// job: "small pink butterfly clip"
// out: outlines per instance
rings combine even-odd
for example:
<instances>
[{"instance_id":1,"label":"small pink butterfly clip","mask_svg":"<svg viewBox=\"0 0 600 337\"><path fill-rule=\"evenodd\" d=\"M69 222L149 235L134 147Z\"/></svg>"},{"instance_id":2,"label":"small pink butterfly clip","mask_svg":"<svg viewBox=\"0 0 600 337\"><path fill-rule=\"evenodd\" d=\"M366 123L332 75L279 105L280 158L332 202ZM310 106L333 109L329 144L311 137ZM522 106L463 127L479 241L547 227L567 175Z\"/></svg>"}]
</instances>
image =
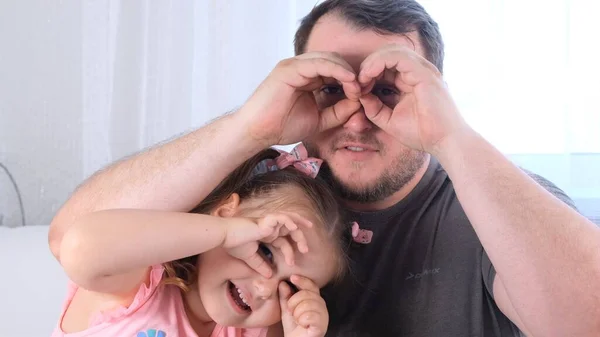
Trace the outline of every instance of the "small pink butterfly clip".
<instances>
[{"instance_id":1,"label":"small pink butterfly clip","mask_svg":"<svg viewBox=\"0 0 600 337\"><path fill-rule=\"evenodd\" d=\"M363 229L360 228L358 223L357 222L353 222L352 227L352 235L353 241L354 241L360 244L367 244L371 242L373 234L373 232L369 230Z\"/></svg>"}]
</instances>

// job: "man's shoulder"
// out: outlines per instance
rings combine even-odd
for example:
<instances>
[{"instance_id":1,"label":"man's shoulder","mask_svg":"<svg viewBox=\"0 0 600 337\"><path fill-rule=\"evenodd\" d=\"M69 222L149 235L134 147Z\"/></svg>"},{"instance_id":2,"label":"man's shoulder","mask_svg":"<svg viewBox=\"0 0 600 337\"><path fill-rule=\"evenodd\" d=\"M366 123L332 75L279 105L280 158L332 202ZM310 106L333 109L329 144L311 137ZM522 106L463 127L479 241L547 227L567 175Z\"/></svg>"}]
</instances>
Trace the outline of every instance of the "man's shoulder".
<instances>
[{"instance_id":1,"label":"man's shoulder","mask_svg":"<svg viewBox=\"0 0 600 337\"><path fill-rule=\"evenodd\" d=\"M567 193L550 180L541 175L537 173L522 167L518 167L531 178L539 185L574 209L578 210L573 200L569 197ZM445 195L446 198L456 197L454 188L451 183L446 185L443 188L433 191L437 194ZM438 170L443 172L443 175L438 171L438 175L442 176L447 177L447 175L441 166Z\"/></svg>"},{"instance_id":2,"label":"man's shoulder","mask_svg":"<svg viewBox=\"0 0 600 337\"><path fill-rule=\"evenodd\" d=\"M521 167L521 171L522 170L530 177L542 187L555 196L574 209L577 210L574 202L566 193L566 192L561 189L555 184L549 180L542 176L538 174L526 169Z\"/></svg>"}]
</instances>

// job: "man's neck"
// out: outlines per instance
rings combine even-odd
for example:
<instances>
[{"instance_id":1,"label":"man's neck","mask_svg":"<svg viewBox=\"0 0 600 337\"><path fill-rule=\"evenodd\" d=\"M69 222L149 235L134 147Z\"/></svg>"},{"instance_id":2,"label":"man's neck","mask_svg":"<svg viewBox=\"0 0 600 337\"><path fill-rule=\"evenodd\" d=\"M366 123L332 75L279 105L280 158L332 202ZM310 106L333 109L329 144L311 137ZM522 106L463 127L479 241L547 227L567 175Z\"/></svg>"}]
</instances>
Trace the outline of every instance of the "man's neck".
<instances>
[{"instance_id":1,"label":"man's neck","mask_svg":"<svg viewBox=\"0 0 600 337\"><path fill-rule=\"evenodd\" d=\"M398 203L411 193L424 176L429 166L431 157L428 153L423 163L409 182L396 192L385 199L369 203L359 203L350 201L346 201L346 206L355 211L376 211L386 209Z\"/></svg>"}]
</instances>

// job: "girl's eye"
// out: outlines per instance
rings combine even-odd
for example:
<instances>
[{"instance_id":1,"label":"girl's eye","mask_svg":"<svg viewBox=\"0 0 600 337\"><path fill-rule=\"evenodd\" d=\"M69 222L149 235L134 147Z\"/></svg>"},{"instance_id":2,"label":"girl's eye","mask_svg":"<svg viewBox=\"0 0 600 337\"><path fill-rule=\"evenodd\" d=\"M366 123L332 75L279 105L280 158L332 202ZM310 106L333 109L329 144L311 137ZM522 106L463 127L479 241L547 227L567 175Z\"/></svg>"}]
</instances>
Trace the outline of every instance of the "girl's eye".
<instances>
[{"instance_id":1,"label":"girl's eye","mask_svg":"<svg viewBox=\"0 0 600 337\"><path fill-rule=\"evenodd\" d=\"M343 94L343 90L340 86L330 85L322 88L321 91L326 94L331 95Z\"/></svg>"},{"instance_id":2,"label":"girl's eye","mask_svg":"<svg viewBox=\"0 0 600 337\"><path fill-rule=\"evenodd\" d=\"M298 292L299 290L291 281L287 280L288 281L285 281L288 285L290 288L292 292L292 294L294 294Z\"/></svg>"},{"instance_id":3,"label":"girl's eye","mask_svg":"<svg viewBox=\"0 0 600 337\"><path fill-rule=\"evenodd\" d=\"M266 260L271 263L273 262L273 255L271 251L266 245L261 243L260 245L259 243L259 252L262 256Z\"/></svg>"}]
</instances>

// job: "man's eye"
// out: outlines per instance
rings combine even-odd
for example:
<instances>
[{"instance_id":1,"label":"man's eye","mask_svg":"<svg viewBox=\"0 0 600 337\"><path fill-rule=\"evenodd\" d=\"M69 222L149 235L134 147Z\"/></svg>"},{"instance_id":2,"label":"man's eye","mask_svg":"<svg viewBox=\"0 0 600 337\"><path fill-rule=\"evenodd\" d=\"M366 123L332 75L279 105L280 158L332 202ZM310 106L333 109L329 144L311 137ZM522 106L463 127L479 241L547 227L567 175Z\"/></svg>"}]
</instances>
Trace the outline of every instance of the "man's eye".
<instances>
[{"instance_id":1,"label":"man's eye","mask_svg":"<svg viewBox=\"0 0 600 337\"><path fill-rule=\"evenodd\" d=\"M372 92L374 93L372 94L379 96L379 95L383 96L387 96L394 95L398 93L396 89L394 89L386 87L375 87Z\"/></svg>"},{"instance_id":2,"label":"man's eye","mask_svg":"<svg viewBox=\"0 0 600 337\"><path fill-rule=\"evenodd\" d=\"M343 94L343 89L339 86L329 85L331 86L326 86L321 89L322 92L329 95Z\"/></svg>"},{"instance_id":3,"label":"man's eye","mask_svg":"<svg viewBox=\"0 0 600 337\"><path fill-rule=\"evenodd\" d=\"M259 243L259 252L262 257L266 260L271 263L273 262L273 255L270 249L265 245L261 243L260 245Z\"/></svg>"}]
</instances>

